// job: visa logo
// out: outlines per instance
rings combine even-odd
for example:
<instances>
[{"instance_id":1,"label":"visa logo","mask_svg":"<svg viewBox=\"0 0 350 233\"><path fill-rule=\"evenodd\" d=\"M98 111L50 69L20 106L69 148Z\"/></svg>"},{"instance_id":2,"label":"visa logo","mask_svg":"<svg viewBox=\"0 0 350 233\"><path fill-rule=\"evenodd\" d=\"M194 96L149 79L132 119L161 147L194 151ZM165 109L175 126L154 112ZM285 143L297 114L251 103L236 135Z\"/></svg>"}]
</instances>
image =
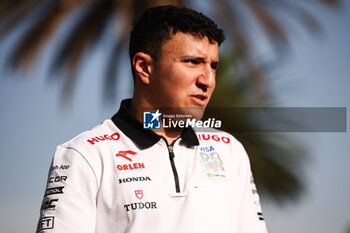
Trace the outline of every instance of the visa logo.
<instances>
[{"instance_id":1,"label":"visa logo","mask_svg":"<svg viewBox=\"0 0 350 233\"><path fill-rule=\"evenodd\" d=\"M211 147L200 147L200 151L205 152L210 152L215 150L213 146L209 146Z\"/></svg>"}]
</instances>

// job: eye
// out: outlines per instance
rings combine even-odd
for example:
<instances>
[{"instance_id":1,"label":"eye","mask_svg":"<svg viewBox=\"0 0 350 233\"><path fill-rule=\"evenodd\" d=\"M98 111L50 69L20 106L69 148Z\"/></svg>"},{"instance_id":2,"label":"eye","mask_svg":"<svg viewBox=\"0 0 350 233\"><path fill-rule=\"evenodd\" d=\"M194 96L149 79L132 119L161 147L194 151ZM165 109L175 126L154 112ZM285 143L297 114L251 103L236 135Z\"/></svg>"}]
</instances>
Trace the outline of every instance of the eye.
<instances>
[{"instance_id":1,"label":"eye","mask_svg":"<svg viewBox=\"0 0 350 233\"><path fill-rule=\"evenodd\" d=\"M187 63L195 64L195 65L199 64L199 61L195 59L188 59L184 61Z\"/></svg>"},{"instance_id":2,"label":"eye","mask_svg":"<svg viewBox=\"0 0 350 233\"><path fill-rule=\"evenodd\" d=\"M217 70L218 66L219 66L218 62L213 62L215 63L211 63L211 67L213 70Z\"/></svg>"}]
</instances>

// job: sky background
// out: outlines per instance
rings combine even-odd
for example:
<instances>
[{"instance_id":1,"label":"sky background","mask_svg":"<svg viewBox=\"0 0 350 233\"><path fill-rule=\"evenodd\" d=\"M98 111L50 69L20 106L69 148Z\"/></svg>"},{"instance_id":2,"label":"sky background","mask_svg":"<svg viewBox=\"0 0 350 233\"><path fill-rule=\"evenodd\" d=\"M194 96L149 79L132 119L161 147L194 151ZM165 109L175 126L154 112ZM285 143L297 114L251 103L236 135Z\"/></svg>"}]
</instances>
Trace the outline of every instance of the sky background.
<instances>
[{"instance_id":1,"label":"sky background","mask_svg":"<svg viewBox=\"0 0 350 233\"><path fill-rule=\"evenodd\" d=\"M110 49L102 44L96 47L81 72L71 105L63 109L59 107L60 83L54 80L48 81L47 74L43 68L47 54L37 64L36 68L25 75L8 73L4 67L6 54L13 44L13 40L20 34L19 30L0 43L0 112L0 232L12 233L35 232L50 163L55 147L110 117L118 110L120 100L131 96L130 80L124 79L117 89L117 95L114 106L104 104L102 94L103 84L99 78L103 66L101 57ZM291 49L284 61L275 68L271 74L270 87L274 97L275 106L280 107L350 107L350 45L350 1L346 1L340 11L334 12L318 7L314 11L324 28L324 37L311 36L302 30L291 31L290 35ZM349 181L350 177L349 166L350 136L348 130L344 133L292 133L307 150L310 157L304 165L305 174L304 178L308 188L303 197L297 202L279 206L262 197L263 209L268 228L270 233L293 233L297 232L314 233L345 233L350 226L350 188ZM262 45L261 56L266 52ZM124 65L125 73L130 68Z\"/></svg>"}]
</instances>

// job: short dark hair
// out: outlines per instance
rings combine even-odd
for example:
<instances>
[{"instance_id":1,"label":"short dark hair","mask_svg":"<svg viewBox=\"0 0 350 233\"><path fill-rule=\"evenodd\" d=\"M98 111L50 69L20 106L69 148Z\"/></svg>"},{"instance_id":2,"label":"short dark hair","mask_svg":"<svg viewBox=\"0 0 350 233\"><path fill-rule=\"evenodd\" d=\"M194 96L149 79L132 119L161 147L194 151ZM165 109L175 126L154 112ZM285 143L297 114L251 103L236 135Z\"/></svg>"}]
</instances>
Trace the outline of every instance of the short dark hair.
<instances>
[{"instance_id":1,"label":"short dark hair","mask_svg":"<svg viewBox=\"0 0 350 233\"><path fill-rule=\"evenodd\" d=\"M219 28L213 21L206 16L196 11L184 7L168 6L159 6L145 10L141 17L134 21L133 27L130 34L129 54L131 63L131 66L134 55L138 52L144 52L148 54L157 61L160 58L162 46L168 41L178 32L186 33L199 38L208 38L209 42L213 43L217 42L219 46L223 42L225 38L223 30ZM132 68L133 76L135 77L133 66Z\"/></svg>"}]
</instances>

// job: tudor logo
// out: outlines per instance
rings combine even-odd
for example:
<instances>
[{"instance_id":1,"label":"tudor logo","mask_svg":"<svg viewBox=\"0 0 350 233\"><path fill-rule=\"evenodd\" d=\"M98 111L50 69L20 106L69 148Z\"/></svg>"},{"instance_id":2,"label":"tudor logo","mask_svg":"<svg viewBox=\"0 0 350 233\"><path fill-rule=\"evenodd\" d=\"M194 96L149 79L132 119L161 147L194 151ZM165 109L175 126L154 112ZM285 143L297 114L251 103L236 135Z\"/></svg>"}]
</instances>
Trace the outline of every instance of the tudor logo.
<instances>
[{"instance_id":1,"label":"tudor logo","mask_svg":"<svg viewBox=\"0 0 350 233\"><path fill-rule=\"evenodd\" d=\"M127 156L127 154L134 155L136 154L136 152L129 150L125 150L127 151L119 151L116 155L116 157L121 157L130 161L132 161L132 159Z\"/></svg>"},{"instance_id":2,"label":"tudor logo","mask_svg":"<svg viewBox=\"0 0 350 233\"><path fill-rule=\"evenodd\" d=\"M143 197L143 191L141 190L136 190L134 191L137 198L141 200Z\"/></svg>"},{"instance_id":3,"label":"tudor logo","mask_svg":"<svg viewBox=\"0 0 350 233\"><path fill-rule=\"evenodd\" d=\"M127 212L131 210L144 209L157 209L157 203L155 202L147 202L141 203L143 202L137 202L139 203L135 203L125 204L124 207Z\"/></svg>"}]
</instances>

